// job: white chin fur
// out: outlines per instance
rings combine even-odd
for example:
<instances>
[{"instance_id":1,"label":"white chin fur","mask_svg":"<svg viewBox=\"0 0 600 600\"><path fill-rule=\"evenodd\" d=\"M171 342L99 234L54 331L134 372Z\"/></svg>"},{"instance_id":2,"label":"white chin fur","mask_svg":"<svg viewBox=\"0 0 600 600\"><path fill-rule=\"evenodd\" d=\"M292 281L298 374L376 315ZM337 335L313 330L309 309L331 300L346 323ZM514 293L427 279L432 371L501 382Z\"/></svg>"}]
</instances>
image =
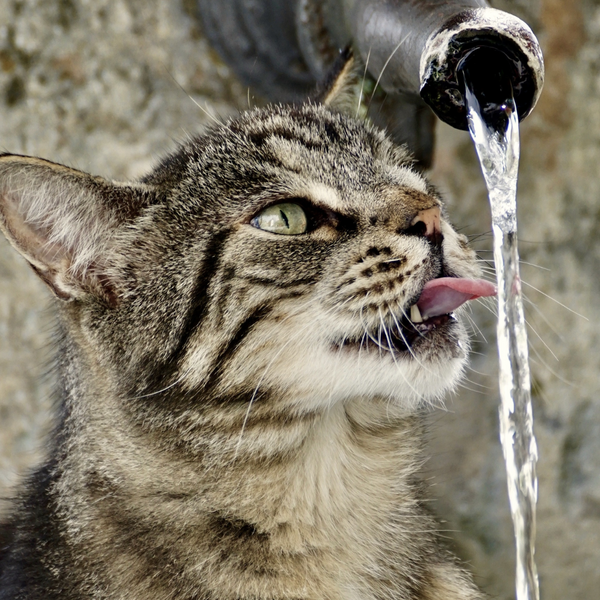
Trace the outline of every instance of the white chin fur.
<instances>
[{"instance_id":1,"label":"white chin fur","mask_svg":"<svg viewBox=\"0 0 600 600\"><path fill-rule=\"evenodd\" d=\"M232 385L250 383L257 394L262 387L281 391L281 397L308 410L330 407L337 403L359 398L383 398L392 402L401 409L411 412L425 405L440 405L445 394L456 388L463 374L467 360L468 342L465 334L458 329L454 333L462 340L460 348L442 348L437 356L431 352L417 352L416 357L406 352L393 355L389 351L372 346L367 350L352 346L336 347L324 332L332 327L315 327L313 322L309 325L301 318L288 320L285 339L281 340L279 324L270 323L256 330L238 354L230 369ZM210 353L203 352L203 344L199 343L198 348L189 355L185 368L185 385L191 389L205 381L206 371L211 364Z\"/></svg>"},{"instance_id":2,"label":"white chin fur","mask_svg":"<svg viewBox=\"0 0 600 600\"><path fill-rule=\"evenodd\" d=\"M273 361L264 377L264 382L286 391L303 403L309 403L311 408L319 408L357 397L386 398L410 412L424 405L440 404L445 394L455 388L463 375L466 362L466 353L460 352L460 356L437 361L416 359L408 355L393 357L389 352L372 350L361 352L344 348L338 351L325 344L302 344L281 352L277 360Z\"/></svg>"}]
</instances>

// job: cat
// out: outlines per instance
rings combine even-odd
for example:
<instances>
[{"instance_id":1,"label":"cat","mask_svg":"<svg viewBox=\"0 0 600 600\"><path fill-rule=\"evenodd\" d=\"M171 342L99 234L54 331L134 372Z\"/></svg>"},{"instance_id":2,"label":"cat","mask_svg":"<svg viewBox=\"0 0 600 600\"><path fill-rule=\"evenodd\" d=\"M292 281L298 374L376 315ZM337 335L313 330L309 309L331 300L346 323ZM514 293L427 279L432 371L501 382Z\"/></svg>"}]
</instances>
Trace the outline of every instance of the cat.
<instances>
[{"instance_id":1,"label":"cat","mask_svg":"<svg viewBox=\"0 0 600 600\"><path fill-rule=\"evenodd\" d=\"M424 507L425 492L417 476L421 458L421 412L458 384L467 361L468 335L453 311L470 298L494 294L492 285L480 280L474 253L449 223L439 193L413 168L411 156L374 127L345 113L357 73L348 54L318 99L301 104L253 109L186 142L139 182L116 183L38 158L5 154L0 156L0 228L57 298L59 309L57 418L45 463L29 477L15 503L0 564L0 600L162 599L293 600L476 600L484 597L439 540L436 524Z\"/></svg>"}]
</instances>

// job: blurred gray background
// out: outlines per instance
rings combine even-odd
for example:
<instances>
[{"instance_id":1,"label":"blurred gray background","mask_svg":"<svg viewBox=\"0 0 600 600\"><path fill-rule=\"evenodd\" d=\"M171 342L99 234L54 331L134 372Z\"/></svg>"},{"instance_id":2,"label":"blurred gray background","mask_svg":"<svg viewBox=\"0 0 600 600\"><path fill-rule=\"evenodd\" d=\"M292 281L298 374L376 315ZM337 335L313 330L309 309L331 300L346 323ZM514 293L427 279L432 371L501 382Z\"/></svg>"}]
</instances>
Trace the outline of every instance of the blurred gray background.
<instances>
[{"instance_id":1,"label":"blurred gray background","mask_svg":"<svg viewBox=\"0 0 600 600\"><path fill-rule=\"evenodd\" d=\"M519 204L519 236L529 324L535 427L540 450L537 560L544 600L591 600L600 588L600 406L599 389L600 335L598 296L600 292L600 109L600 2L596 0L505 0L491 3L528 21L540 39L546 59L546 86L536 110L523 124ZM37 155L115 179L139 177L189 132L200 131L212 114L221 119L257 101L206 44L191 0L0 0L0 150ZM463 389L447 401L447 412L432 413L425 477L432 479L431 503L450 542L473 569L480 586L496 599L514 598L514 544L506 494L504 466L498 440L496 358L493 315L476 307L472 315L477 325L471 371ZM0 242L0 497L8 498L17 481L41 457L51 404L52 377L45 374L51 350L52 312L50 294L2 238ZM454 223L470 236L481 257L491 259L490 220L484 186L468 134L438 124L434 167L429 175L445 194Z\"/></svg>"}]
</instances>

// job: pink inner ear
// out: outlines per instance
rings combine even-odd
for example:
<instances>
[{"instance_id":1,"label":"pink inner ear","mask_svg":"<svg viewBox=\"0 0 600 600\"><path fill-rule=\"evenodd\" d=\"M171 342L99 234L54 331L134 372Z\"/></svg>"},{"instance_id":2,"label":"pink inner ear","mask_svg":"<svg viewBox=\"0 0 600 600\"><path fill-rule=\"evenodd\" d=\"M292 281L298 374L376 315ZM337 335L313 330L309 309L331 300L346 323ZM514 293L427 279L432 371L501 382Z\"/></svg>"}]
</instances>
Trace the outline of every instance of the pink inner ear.
<instances>
[{"instance_id":1,"label":"pink inner ear","mask_svg":"<svg viewBox=\"0 0 600 600\"><path fill-rule=\"evenodd\" d=\"M430 280L426 283L417 304L422 317L427 318L447 314L453 311L469 300L496 295L497 291L495 286L490 282L480 279L473 279L447 277Z\"/></svg>"},{"instance_id":2,"label":"pink inner ear","mask_svg":"<svg viewBox=\"0 0 600 600\"><path fill-rule=\"evenodd\" d=\"M37 158L5 155L0 158L0 227L10 242L30 264L43 281L49 286L57 297L67 300L81 297L87 294L107 296L105 281L98 281L103 275L99 261L104 255L108 240L118 221L115 217L116 211L107 210L106 195L112 191L110 182L103 183L98 179L81 172ZM126 187L115 188L123 194L128 194Z\"/></svg>"},{"instance_id":3,"label":"pink inner ear","mask_svg":"<svg viewBox=\"0 0 600 600\"><path fill-rule=\"evenodd\" d=\"M26 213L27 207L23 205L23 200L13 192L2 190L0 200L2 204L2 221L6 230L7 237L10 241L24 256L27 260L36 266L38 270L46 271L51 263L56 261L61 253L61 247L48 241L49 235L48 227L43 227L29 221Z\"/></svg>"},{"instance_id":4,"label":"pink inner ear","mask_svg":"<svg viewBox=\"0 0 600 600\"><path fill-rule=\"evenodd\" d=\"M29 207L27 194L32 192L23 184L20 194L8 189L0 190L1 214L3 228L7 237L11 243L26 259L37 274L52 290L56 296L66 301L74 297L65 286L67 272L71 262L70 251L64 244L57 243L51 240L51 220L49 215L46 223L40 223L28 218Z\"/></svg>"}]
</instances>

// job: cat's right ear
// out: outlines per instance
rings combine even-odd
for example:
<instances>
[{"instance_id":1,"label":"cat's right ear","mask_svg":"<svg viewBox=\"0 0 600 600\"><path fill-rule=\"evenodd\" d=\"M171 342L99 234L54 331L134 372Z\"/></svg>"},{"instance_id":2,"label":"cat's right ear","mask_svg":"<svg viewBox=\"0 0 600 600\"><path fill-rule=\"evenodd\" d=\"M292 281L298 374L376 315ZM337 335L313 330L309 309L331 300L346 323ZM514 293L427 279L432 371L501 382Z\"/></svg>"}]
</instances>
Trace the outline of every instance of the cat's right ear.
<instances>
[{"instance_id":1,"label":"cat's right ear","mask_svg":"<svg viewBox=\"0 0 600 600\"><path fill-rule=\"evenodd\" d=\"M317 93L315 100L337 111L341 112L356 113L357 106L359 102L362 79L362 74L357 60L351 47L349 46L341 51L328 76Z\"/></svg>"},{"instance_id":2,"label":"cat's right ear","mask_svg":"<svg viewBox=\"0 0 600 600\"><path fill-rule=\"evenodd\" d=\"M118 284L108 271L106 258L116 233L123 224L137 216L144 202L144 191L133 186L116 184L80 171L37 158L13 155L0 155L0 228L9 240L58 298L65 300L81 299L87 295L95 295L114 307L118 302Z\"/></svg>"}]
</instances>

